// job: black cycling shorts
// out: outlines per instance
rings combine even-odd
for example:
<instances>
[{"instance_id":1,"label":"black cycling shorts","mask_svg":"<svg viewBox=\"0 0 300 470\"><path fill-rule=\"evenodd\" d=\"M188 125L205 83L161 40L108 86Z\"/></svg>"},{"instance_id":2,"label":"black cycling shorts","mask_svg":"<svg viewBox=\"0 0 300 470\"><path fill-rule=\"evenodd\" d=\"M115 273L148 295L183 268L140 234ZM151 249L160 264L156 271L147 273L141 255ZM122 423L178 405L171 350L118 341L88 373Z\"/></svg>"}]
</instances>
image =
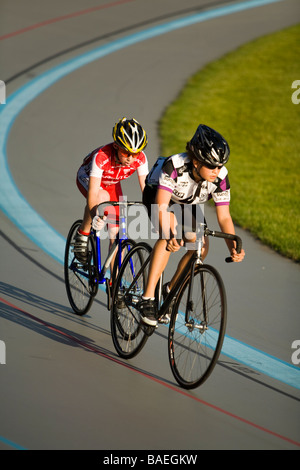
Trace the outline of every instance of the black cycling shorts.
<instances>
[{"instance_id":1,"label":"black cycling shorts","mask_svg":"<svg viewBox=\"0 0 300 470\"><path fill-rule=\"evenodd\" d=\"M177 233L176 238L181 238L184 233L191 232L196 232L196 228L199 223L207 224L204 216L203 207L199 204L182 204L174 203L171 201L169 205L169 210L173 212L176 218L177 223L176 228ZM154 223L154 217L153 206L156 200L157 186L150 186L146 185L143 194L143 204L146 206L150 220Z\"/></svg>"}]
</instances>

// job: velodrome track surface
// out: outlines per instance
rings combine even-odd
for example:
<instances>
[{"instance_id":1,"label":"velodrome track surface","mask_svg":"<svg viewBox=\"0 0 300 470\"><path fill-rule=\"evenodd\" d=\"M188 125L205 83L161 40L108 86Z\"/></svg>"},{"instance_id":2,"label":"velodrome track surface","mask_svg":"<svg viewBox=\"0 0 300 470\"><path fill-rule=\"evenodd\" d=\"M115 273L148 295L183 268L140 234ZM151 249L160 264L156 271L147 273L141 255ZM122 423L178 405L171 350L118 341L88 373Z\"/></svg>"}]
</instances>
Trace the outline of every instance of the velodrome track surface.
<instances>
[{"instance_id":1,"label":"velodrome track surface","mask_svg":"<svg viewBox=\"0 0 300 470\"><path fill-rule=\"evenodd\" d=\"M148 131L147 155L151 165L159 153L157 123L164 109L177 95L189 76L209 62L255 38L300 22L299 0L271 2L238 2L187 0L149 0L97 1L67 0L50 2L3 0L0 7L0 77L7 85L7 102L0 107L1 131L1 226L0 339L6 346L6 364L0 364L0 449L171 449L175 452L184 449L298 449L300 445L299 402L299 369L292 362L292 343L299 338L299 266L277 255L237 228L246 249L246 260L240 265L226 265L223 260L227 254L224 242L212 240L208 262L215 265L223 276L227 290L229 314L224 353L209 380L202 387L187 393L175 384L168 364L166 330L162 328L150 339L139 356L127 363L117 357L112 343L104 293L100 291L90 312L83 319L72 315L65 293L61 256L64 239L72 222L82 216L84 202L75 186L75 174L82 159L91 149L110 141L112 124L123 115L136 117ZM133 176L123 187L129 199L141 199ZM214 214L206 210L209 225L217 229Z\"/></svg>"}]
</instances>

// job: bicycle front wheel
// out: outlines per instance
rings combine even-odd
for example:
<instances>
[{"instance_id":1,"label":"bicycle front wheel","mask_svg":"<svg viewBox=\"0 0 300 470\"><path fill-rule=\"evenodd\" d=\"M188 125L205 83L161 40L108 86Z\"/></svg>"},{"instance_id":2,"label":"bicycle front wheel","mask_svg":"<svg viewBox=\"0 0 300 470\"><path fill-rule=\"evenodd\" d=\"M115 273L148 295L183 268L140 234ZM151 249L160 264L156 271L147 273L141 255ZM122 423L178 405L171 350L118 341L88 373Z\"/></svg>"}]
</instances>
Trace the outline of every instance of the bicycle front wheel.
<instances>
[{"instance_id":1,"label":"bicycle front wheel","mask_svg":"<svg viewBox=\"0 0 300 470\"><path fill-rule=\"evenodd\" d=\"M186 389L196 388L205 382L215 366L221 351L225 333L227 314L226 294L223 282L217 270L210 265L195 266L194 278L187 276L177 296L171 316L168 339L169 359L172 372L177 382ZM188 292L192 279L191 293Z\"/></svg>"},{"instance_id":2,"label":"bicycle front wheel","mask_svg":"<svg viewBox=\"0 0 300 470\"><path fill-rule=\"evenodd\" d=\"M67 238L65 250L64 268L65 284L68 298L73 311L78 315L83 315L87 313L91 306L98 289L96 261L96 249L94 241L92 237L89 238L88 247L88 262L83 266L75 257L73 251L75 237L82 220L78 220L72 225Z\"/></svg>"},{"instance_id":3,"label":"bicycle front wheel","mask_svg":"<svg viewBox=\"0 0 300 470\"><path fill-rule=\"evenodd\" d=\"M151 252L151 247L145 243L137 243L126 256L121 266L116 282L111 310L111 330L113 342L116 350L119 356L128 359L133 357L140 352L147 340L149 335L155 330L152 327L148 327L141 322L141 318L137 306L138 302L140 301L147 281L149 265L149 256Z\"/></svg>"}]
</instances>

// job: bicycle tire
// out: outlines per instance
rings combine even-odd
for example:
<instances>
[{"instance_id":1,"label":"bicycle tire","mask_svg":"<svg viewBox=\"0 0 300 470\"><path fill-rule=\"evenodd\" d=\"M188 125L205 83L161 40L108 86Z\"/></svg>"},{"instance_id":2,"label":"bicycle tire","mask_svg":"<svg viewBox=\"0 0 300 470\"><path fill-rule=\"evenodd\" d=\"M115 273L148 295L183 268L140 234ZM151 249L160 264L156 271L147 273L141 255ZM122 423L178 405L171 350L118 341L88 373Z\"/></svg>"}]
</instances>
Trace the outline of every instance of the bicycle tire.
<instances>
[{"instance_id":1,"label":"bicycle tire","mask_svg":"<svg viewBox=\"0 0 300 470\"><path fill-rule=\"evenodd\" d=\"M75 236L81 224L82 220L76 220L70 229L66 242L64 262L64 271L65 283L68 299L74 313L81 316L87 313L91 307L95 296L98 290L96 259L96 249L94 239L89 236L88 247L88 262L84 266L79 262L76 259L72 250L73 248Z\"/></svg>"},{"instance_id":2,"label":"bicycle tire","mask_svg":"<svg viewBox=\"0 0 300 470\"><path fill-rule=\"evenodd\" d=\"M122 241L121 246L122 256L122 260L123 262L127 254L136 244L136 242L135 241L128 238L128 239ZM117 251L112 274L111 279L112 286L114 291L118 274L119 270L119 255Z\"/></svg>"},{"instance_id":3,"label":"bicycle tire","mask_svg":"<svg viewBox=\"0 0 300 470\"><path fill-rule=\"evenodd\" d=\"M107 308L109 311L111 310L112 302L113 297L115 288L115 283L117 276L119 268L119 248L116 253L115 262L114 260L113 268L111 271L111 277L106 279L106 284L107 304ZM126 239L121 242L121 259L124 260L125 256L136 243L136 242L130 239Z\"/></svg>"},{"instance_id":4,"label":"bicycle tire","mask_svg":"<svg viewBox=\"0 0 300 470\"><path fill-rule=\"evenodd\" d=\"M126 256L121 266L120 271L117 277L111 311L111 333L114 346L119 356L126 359L129 359L135 356L141 351L150 335L155 328L146 326L141 320L137 305L141 298L147 279L149 264L142 270L141 269L144 263L148 258L152 248L146 243L141 242L135 245ZM132 284L132 289L128 289Z\"/></svg>"},{"instance_id":5,"label":"bicycle tire","mask_svg":"<svg viewBox=\"0 0 300 470\"><path fill-rule=\"evenodd\" d=\"M185 279L176 297L170 321L168 337L169 363L173 374L179 385L186 389L196 388L206 381L214 369L220 354L225 334L227 317L227 305L225 288L221 277L216 269L209 265L196 266L193 278L192 303L188 305L195 310L189 313L188 322L185 321L185 314L191 277L189 273Z\"/></svg>"}]
</instances>

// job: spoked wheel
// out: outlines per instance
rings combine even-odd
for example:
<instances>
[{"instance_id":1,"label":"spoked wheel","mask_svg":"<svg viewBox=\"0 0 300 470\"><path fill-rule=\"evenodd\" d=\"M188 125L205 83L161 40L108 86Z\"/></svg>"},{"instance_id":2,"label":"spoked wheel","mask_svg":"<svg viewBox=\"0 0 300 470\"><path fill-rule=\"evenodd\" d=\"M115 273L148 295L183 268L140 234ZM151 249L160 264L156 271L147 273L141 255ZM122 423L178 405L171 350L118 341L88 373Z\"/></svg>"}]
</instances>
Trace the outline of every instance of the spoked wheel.
<instances>
[{"instance_id":1,"label":"spoked wheel","mask_svg":"<svg viewBox=\"0 0 300 470\"><path fill-rule=\"evenodd\" d=\"M195 268L191 298L188 303L188 296L191 277L187 276L179 292L172 312L168 338L169 358L171 369L176 380L183 388L190 389L198 387L208 378L216 364L222 348L226 326L227 310L225 289L220 275L212 266L203 265Z\"/></svg>"},{"instance_id":2,"label":"spoked wheel","mask_svg":"<svg viewBox=\"0 0 300 470\"><path fill-rule=\"evenodd\" d=\"M71 306L74 312L78 315L83 315L88 312L91 306L98 289L97 275L96 250L94 241L92 237L89 238L88 247L88 262L83 266L75 257L73 251L75 237L79 227L81 224L81 220L77 220L72 226L69 232L66 243L65 252L64 266L65 284L68 297Z\"/></svg>"},{"instance_id":3,"label":"spoked wheel","mask_svg":"<svg viewBox=\"0 0 300 470\"><path fill-rule=\"evenodd\" d=\"M133 357L141 351L149 336L154 331L153 327L146 326L141 320L137 305L141 298L147 281L149 266L149 255L151 252L151 247L145 243L137 243L126 256L123 262L118 275L115 288L111 311L111 330L113 342L117 353L122 357L128 359Z\"/></svg>"},{"instance_id":4,"label":"spoked wheel","mask_svg":"<svg viewBox=\"0 0 300 470\"><path fill-rule=\"evenodd\" d=\"M129 252L137 243L130 239L122 240L121 247L121 251L118 250L115 259L112 273L110 281L107 278L107 283L106 287L107 291L107 306L108 310L111 310L112 302L113 297L120 265L124 260L126 256Z\"/></svg>"}]
</instances>

